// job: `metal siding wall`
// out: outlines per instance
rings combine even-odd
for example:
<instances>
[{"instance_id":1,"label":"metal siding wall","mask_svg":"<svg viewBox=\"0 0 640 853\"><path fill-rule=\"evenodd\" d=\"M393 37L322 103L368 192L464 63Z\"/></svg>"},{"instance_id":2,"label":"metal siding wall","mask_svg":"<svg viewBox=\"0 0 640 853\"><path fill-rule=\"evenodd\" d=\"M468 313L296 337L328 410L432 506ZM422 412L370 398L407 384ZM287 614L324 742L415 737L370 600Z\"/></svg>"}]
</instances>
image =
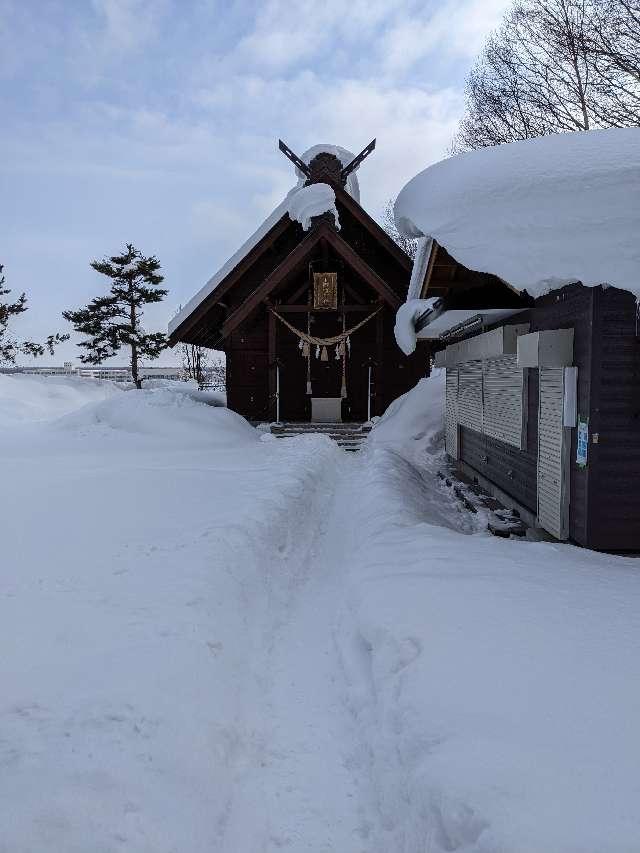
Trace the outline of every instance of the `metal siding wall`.
<instances>
[{"instance_id":1,"label":"metal siding wall","mask_svg":"<svg viewBox=\"0 0 640 853\"><path fill-rule=\"evenodd\" d=\"M594 361L593 344L599 333L594 314L593 299L598 288L587 288L575 283L538 299L532 314L532 331L565 328L574 328L574 363L578 368L578 412L583 415L594 414L591 398ZM590 547L590 529L588 507L589 485L591 466L580 468L575 464L577 430L572 430L572 448L570 454L571 477L570 490L570 540ZM590 418L590 431L593 422Z\"/></svg>"},{"instance_id":2,"label":"metal siding wall","mask_svg":"<svg viewBox=\"0 0 640 853\"><path fill-rule=\"evenodd\" d=\"M483 430L485 434L520 449L523 445L523 370L517 368L517 359L515 355L486 360L483 364Z\"/></svg>"},{"instance_id":3,"label":"metal siding wall","mask_svg":"<svg viewBox=\"0 0 640 853\"><path fill-rule=\"evenodd\" d=\"M541 368L539 372L538 474L538 520L541 526L559 539L567 538L567 513L568 479L566 475L566 466L567 452L563 422L563 403L564 381L562 368Z\"/></svg>"},{"instance_id":4,"label":"metal siding wall","mask_svg":"<svg viewBox=\"0 0 640 853\"><path fill-rule=\"evenodd\" d=\"M483 425L483 392L482 388L483 372L483 361L471 361L460 365L458 369L458 422L462 425L482 433Z\"/></svg>"},{"instance_id":5,"label":"metal siding wall","mask_svg":"<svg viewBox=\"0 0 640 853\"><path fill-rule=\"evenodd\" d=\"M445 445L446 453L454 459L458 459L458 368L450 368L446 370L446 392L445 415Z\"/></svg>"}]
</instances>

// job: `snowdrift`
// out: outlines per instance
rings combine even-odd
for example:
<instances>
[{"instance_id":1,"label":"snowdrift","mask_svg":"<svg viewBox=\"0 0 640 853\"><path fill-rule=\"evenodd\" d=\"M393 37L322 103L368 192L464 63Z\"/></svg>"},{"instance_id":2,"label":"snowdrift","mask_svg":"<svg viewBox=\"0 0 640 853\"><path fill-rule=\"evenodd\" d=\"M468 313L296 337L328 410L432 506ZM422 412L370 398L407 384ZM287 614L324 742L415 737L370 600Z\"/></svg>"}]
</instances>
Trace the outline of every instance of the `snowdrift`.
<instances>
[{"instance_id":1,"label":"snowdrift","mask_svg":"<svg viewBox=\"0 0 640 853\"><path fill-rule=\"evenodd\" d=\"M85 405L110 399L123 393L113 382L68 376L48 376L21 374L0 374L0 426L13 426L21 424L54 420Z\"/></svg>"},{"instance_id":2,"label":"snowdrift","mask_svg":"<svg viewBox=\"0 0 640 853\"><path fill-rule=\"evenodd\" d=\"M640 697L640 578L637 559L598 554L567 545L497 540L480 527L477 517L461 511L447 488L425 467L420 470L399 457L396 438L417 444L415 427L429 435L411 393L396 404L371 435L382 432L386 419L390 442L374 444L352 485L352 498L347 505L354 533L352 559L345 560L350 588L337 636L348 686L347 700L361 740L366 746L366 765L376 782L376 810L367 851L498 853L630 853L638 847L640 820L635 803L640 794L635 745L639 734L637 708Z\"/></svg>"},{"instance_id":3,"label":"snowdrift","mask_svg":"<svg viewBox=\"0 0 640 853\"><path fill-rule=\"evenodd\" d=\"M244 418L221 405L219 395L199 391L181 383L175 383L177 387L127 391L109 399L83 407L58 420L54 426L55 430L87 434L98 431L104 437L115 434L126 434L152 441L166 443L178 448L204 444L209 447L233 447L260 440L258 433Z\"/></svg>"},{"instance_id":4,"label":"snowdrift","mask_svg":"<svg viewBox=\"0 0 640 853\"><path fill-rule=\"evenodd\" d=\"M580 281L589 287L605 283L640 294L640 127L559 134L487 148L446 159L422 171L401 190L395 205L396 225L405 235L434 237L458 262L473 270L496 274L517 288L536 296L569 282Z\"/></svg>"},{"instance_id":5,"label":"snowdrift","mask_svg":"<svg viewBox=\"0 0 640 853\"><path fill-rule=\"evenodd\" d=\"M393 401L381 418L376 422L368 438L368 445L372 447L388 447L393 448L408 460L423 466L429 457L433 457L442 450L445 379L445 369L434 369L429 377L420 380L413 389Z\"/></svg>"}]
</instances>

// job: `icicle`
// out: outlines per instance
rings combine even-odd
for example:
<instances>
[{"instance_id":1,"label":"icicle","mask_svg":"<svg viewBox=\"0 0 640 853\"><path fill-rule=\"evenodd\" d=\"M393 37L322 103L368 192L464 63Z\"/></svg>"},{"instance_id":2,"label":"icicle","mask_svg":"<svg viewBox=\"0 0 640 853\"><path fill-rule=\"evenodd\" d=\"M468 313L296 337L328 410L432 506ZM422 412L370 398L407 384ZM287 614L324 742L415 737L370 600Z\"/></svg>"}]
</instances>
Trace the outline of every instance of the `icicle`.
<instances>
[{"instance_id":1,"label":"icicle","mask_svg":"<svg viewBox=\"0 0 640 853\"><path fill-rule=\"evenodd\" d=\"M302 355L307 358L310 356L310 346L308 341L303 342L302 351Z\"/></svg>"},{"instance_id":2,"label":"icicle","mask_svg":"<svg viewBox=\"0 0 640 853\"><path fill-rule=\"evenodd\" d=\"M306 390L307 395L312 395L312 386L311 381L307 381Z\"/></svg>"},{"instance_id":3,"label":"icicle","mask_svg":"<svg viewBox=\"0 0 640 853\"><path fill-rule=\"evenodd\" d=\"M341 354L340 343L337 343L335 349L335 360L340 360Z\"/></svg>"},{"instance_id":4,"label":"icicle","mask_svg":"<svg viewBox=\"0 0 640 853\"><path fill-rule=\"evenodd\" d=\"M301 350L303 350L304 344L302 339L299 339L298 349Z\"/></svg>"},{"instance_id":5,"label":"icicle","mask_svg":"<svg viewBox=\"0 0 640 853\"><path fill-rule=\"evenodd\" d=\"M347 341L346 339L348 353L350 356L351 350L351 348L350 337L347 337Z\"/></svg>"},{"instance_id":6,"label":"icicle","mask_svg":"<svg viewBox=\"0 0 640 853\"><path fill-rule=\"evenodd\" d=\"M321 355L321 361L328 361L328 356L327 347L323 345Z\"/></svg>"},{"instance_id":7,"label":"icicle","mask_svg":"<svg viewBox=\"0 0 640 853\"><path fill-rule=\"evenodd\" d=\"M320 346L318 345L316 345L315 356L317 358L321 357L320 356Z\"/></svg>"}]
</instances>

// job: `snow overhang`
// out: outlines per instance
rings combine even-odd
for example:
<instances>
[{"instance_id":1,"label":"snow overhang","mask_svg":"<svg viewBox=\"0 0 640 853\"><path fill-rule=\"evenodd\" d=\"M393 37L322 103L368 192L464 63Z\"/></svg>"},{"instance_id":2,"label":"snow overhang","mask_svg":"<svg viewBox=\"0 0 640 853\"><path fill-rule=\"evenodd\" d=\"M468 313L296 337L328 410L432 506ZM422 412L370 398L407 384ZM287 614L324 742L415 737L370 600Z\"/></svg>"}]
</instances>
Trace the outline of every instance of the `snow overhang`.
<instances>
[{"instance_id":1,"label":"snow overhang","mask_svg":"<svg viewBox=\"0 0 640 853\"><path fill-rule=\"evenodd\" d=\"M399 309L396 315L396 322L394 330L397 344L406 355L414 353L418 340L427 340L447 342L481 332L494 325L528 309L521 308L446 309L446 301L441 298L407 300Z\"/></svg>"},{"instance_id":2,"label":"snow overhang","mask_svg":"<svg viewBox=\"0 0 640 853\"><path fill-rule=\"evenodd\" d=\"M418 339L423 339L447 341L480 331L501 321L528 309L498 308L496 309L456 309L444 311L436 316L431 320L427 317L423 323L419 320L416 326L416 334Z\"/></svg>"},{"instance_id":3,"label":"snow overhang","mask_svg":"<svg viewBox=\"0 0 640 853\"><path fill-rule=\"evenodd\" d=\"M430 166L407 183L398 195L394 209L396 225L408 237L431 237L459 263L470 270L495 275L517 290L535 298L570 283L579 282L588 287L606 284L640 294L640 128L617 128L552 135L478 150L455 156Z\"/></svg>"}]
</instances>

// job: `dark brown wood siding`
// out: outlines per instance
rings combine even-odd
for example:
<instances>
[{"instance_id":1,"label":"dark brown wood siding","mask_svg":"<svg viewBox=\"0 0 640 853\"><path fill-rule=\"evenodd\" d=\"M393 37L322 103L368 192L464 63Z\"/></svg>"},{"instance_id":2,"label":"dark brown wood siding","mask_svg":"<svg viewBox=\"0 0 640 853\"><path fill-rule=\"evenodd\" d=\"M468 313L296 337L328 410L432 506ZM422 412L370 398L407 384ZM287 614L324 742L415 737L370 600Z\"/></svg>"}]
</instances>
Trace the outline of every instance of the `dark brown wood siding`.
<instances>
[{"instance_id":1,"label":"dark brown wood siding","mask_svg":"<svg viewBox=\"0 0 640 853\"><path fill-rule=\"evenodd\" d=\"M589 458L587 467L589 492L588 543L590 547L606 550L640 550L640 342L636 333L636 299L631 293L614 288L595 288L593 292L595 321L591 389ZM598 435L598 444L593 443L594 434Z\"/></svg>"},{"instance_id":2,"label":"dark brown wood siding","mask_svg":"<svg viewBox=\"0 0 640 853\"><path fill-rule=\"evenodd\" d=\"M276 320L275 327L275 359L269 356L268 314L264 304L242 324L226 341L228 406L251 420L274 420L276 415L275 401L274 362L276 357L280 362L280 414L282 420L297 421L310 420L311 402L306 390L307 375L306 362L299 349L297 336ZM372 360L372 415L381 415L392 401L413 387L420 378L429 373L429 350L421 345L413 356L405 357L397 347L393 334L395 312L385 304L379 319L375 318L353 335L346 370L347 397L342 406L342 419L363 422L367 418L368 362ZM330 349L330 358L325 362L313 357L311 365L313 396L339 396L342 382L342 365ZM334 336L342 329L342 312L314 312L311 332L320 337ZM306 329L307 313L287 314L287 320L300 329ZM345 321L347 327L354 326L366 316L367 311L346 312ZM359 290L371 300L371 293L364 290L360 283ZM374 311L378 303L373 302L370 310ZM304 284L305 276L297 283Z\"/></svg>"}]
</instances>

